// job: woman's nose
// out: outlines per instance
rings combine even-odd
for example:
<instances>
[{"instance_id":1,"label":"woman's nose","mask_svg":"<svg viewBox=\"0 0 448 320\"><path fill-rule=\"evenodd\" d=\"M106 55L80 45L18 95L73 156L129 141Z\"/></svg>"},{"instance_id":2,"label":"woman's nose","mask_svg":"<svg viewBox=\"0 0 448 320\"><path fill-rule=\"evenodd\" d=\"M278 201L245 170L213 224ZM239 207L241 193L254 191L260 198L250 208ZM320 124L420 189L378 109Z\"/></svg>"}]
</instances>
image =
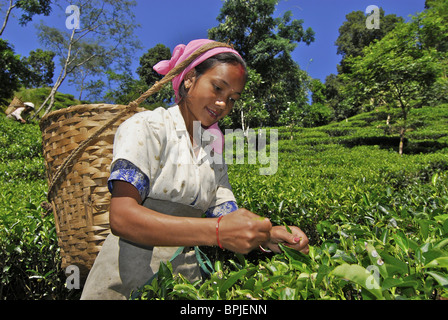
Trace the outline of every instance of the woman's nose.
<instances>
[{"instance_id":1,"label":"woman's nose","mask_svg":"<svg viewBox=\"0 0 448 320\"><path fill-rule=\"evenodd\" d=\"M216 100L215 104L217 107L224 108L226 107L226 103L223 99L220 99Z\"/></svg>"}]
</instances>

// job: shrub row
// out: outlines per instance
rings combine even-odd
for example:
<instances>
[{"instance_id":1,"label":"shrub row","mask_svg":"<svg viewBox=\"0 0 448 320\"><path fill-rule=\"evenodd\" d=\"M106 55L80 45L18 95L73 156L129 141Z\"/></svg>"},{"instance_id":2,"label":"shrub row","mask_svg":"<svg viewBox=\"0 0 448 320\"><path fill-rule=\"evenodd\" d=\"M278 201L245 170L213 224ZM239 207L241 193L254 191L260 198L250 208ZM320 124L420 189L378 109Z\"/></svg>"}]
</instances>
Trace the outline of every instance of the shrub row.
<instances>
[{"instance_id":1,"label":"shrub row","mask_svg":"<svg viewBox=\"0 0 448 320\"><path fill-rule=\"evenodd\" d=\"M423 146L423 154L406 154L402 157L379 141L372 143L361 140L385 137L383 129L378 127L384 120L384 114L368 113L339 123L312 129L295 128L292 141L288 129L278 128L280 134L278 172L270 177L259 175L260 165L229 165L229 176L239 205L271 219L274 224L298 224L308 235L311 241L310 256L304 256L284 248L283 254L266 255L255 252L245 257L212 248L203 248L213 261L215 269L211 277L201 282L193 283L171 273L169 264L163 265L159 277L141 291L143 299L432 299L447 298L447 293L448 177L447 171L446 126L441 121L447 118L442 111L422 109L415 111L421 122L409 135L409 144L430 136L442 146L434 147ZM60 266L59 250L52 216L45 205L46 184L40 147L40 133L37 125L23 125L7 120L3 115L0 119L0 235L0 299L66 299L77 298L80 292L65 289L65 275Z\"/></svg>"},{"instance_id":2,"label":"shrub row","mask_svg":"<svg viewBox=\"0 0 448 320\"><path fill-rule=\"evenodd\" d=\"M78 293L68 291L65 287L65 275L60 266L59 250L52 213L46 201L47 186L41 148L41 134L39 128L36 124L27 124L23 125L0 116L0 223L0 300L13 299L25 300L56 299L67 299Z\"/></svg>"}]
</instances>

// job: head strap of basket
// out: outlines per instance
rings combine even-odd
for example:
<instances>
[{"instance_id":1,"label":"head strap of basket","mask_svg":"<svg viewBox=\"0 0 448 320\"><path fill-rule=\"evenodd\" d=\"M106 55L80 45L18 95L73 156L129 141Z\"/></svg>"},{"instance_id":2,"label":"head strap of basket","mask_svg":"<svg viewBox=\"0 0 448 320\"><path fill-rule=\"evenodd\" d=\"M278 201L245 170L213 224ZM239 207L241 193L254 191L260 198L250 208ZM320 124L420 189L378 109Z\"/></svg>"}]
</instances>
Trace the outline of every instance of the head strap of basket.
<instances>
[{"instance_id":1,"label":"head strap of basket","mask_svg":"<svg viewBox=\"0 0 448 320\"><path fill-rule=\"evenodd\" d=\"M64 171L67 167L90 143L93 140L103 133L107 128L128 113L137 109L139 105L152 95L160 90L164 85L168 83L186 68L197 58L209 50L219 47L233 48L233 46L229 44L218 42L212 42L204 45L194 52L191 56L171 70L168 74L165 75L163 79L156 83L147 91L134 101L130 102L126 108L108 121L92 135L77 147L57 170L49 184L48 193L48 197L51 194L55 184L61 176Z\"/></svg>"},{"instance_id":2,"label":"head strap of basket","mask_svg":"<svg viewBox=\"0 0 448 320\"><path fill-rule=\"evenodd\" d=\"M184 61L180 63L140 97L127 105L116 105L98 104L73 106L52 112L43 117L40 123L43 136L43 151L48 181L48 199L52 206L62 262L62 269L74 264L80 268L81 280L84 280L95 260L105 240L110 233L109 218L110 193L107 186L113 155L113 142L117 128L121 123L134 114L144 110L139 105L184 71L188 66L204 53L218 47L233 48L227 43L211 42L202 46Z\"/></svg>"}]
</instances>

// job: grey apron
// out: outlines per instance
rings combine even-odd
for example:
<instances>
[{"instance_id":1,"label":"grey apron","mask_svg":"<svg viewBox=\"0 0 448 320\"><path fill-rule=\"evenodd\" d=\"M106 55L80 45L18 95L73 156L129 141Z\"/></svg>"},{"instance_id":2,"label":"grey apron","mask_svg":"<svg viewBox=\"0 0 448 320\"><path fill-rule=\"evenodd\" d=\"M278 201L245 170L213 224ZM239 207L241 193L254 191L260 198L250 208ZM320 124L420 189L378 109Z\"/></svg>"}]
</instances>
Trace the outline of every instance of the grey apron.
<instances>
[{"instance_id":1,"label":"grey apron","mask_svg":"<svg viewBox=\"0 0 448 320\"><path fill-rule=\"evenodd\" d=\"M145 283L157 273L161 262L165 262L170 260L180 247L148 247L140 246L110 234L106 239L102 247L88 276L82 293L81 300L125 300L129 298L132 292L143 286ZM196 257L194 248L186 248L172 261L173 273L177 274L181 274L190 281L200 280L201 274ZM158 212L175 216L194 217L198 218L202 216L202 211L186 205L165 201L148 199L142 204L146 207Z\"/></svg>"}]
</instances>

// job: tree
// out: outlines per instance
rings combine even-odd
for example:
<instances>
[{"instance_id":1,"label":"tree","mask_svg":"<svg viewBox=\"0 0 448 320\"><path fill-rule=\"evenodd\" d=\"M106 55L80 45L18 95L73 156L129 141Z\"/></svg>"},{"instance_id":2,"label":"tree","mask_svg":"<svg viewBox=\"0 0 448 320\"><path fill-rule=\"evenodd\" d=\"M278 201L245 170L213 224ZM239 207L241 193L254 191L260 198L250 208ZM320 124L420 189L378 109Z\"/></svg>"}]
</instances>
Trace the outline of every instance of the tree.
<instances>
[{"instance_id":1,"label":"tree","mask_svg":"<svg viewBox=\"0 0 448 320\"><path fill-rule=\"evenodd\" d=\"M158 44L154 47L149 49L140 59L140 64L137 69L137 73L140 77L140 79L144 81L149 86L153 85L156 82L162 80L163 76L156 72L153 68L157 63L163 60L167 60L171 59L171 52L169 48L162 44Z\"/></svg>"},{"instance_id":2,"label":"tree","mask_svg":"<svg viewBox=\"0 0 448 320\"><path fill-rule=\"evenodd\" d=\"M248 80L242 95L233 108L231 113L222 121L226 127L241 127L246 137L250 128L256 126L260 127L267 122L269 115L263 104L259 103L256 94L257 90L263 81L260 75L254 70L248 67Z\"/></svg>"},{"instance_id":3,"label":"tree","mask_svg":"<svg viewBox=\"0 0 448 320\"><path fill-rule=\"evenodd\" d=\"M300 126L302 123L303 118L302 117L302 112L301 108L299 108L298 104L294 102L289 102L288 101L286 110L282 113L279 120L279 124L286 126L289 129L290 133L290 140L293 140L294 136L293 134L295 130L295 128Z\"/></svg>"},{"instance_id":4,"label":"tree","mask_svg":"<svg viewBox=\"0 0 448 320\"><path fill-rule=\"evenodd\" d=\"M283 16L276 18L272 17L279 0L226 0L218 17L219 25L209 30L209 38L224 42L230 41L254 71L261 76L262 81L254 94L270 115L269 119L271 125L275 125L278 121L280 114L287 109L287 102L302 102L306 100L307 88L301 84L307 74L298 67L291 57L291 53L300 41L309 44L314 41L314 33L310 28L304 31L303 20L292 19L292 13L288 10Z\"/></svg>"},{"instance_id":5,"label":"tree","mask_svg":"<svg viewBox=\"0 0 448 320\"><path fill-rule=\"evenodd\" d=\"M86 46L84 50L90 50L93 56L91 59L87 59L84 63L79 65L76 71L69 74L68 73L69 83L74 85L77 89L79 93L78 96L78 100L82 100L86 91L88 97L92 92L90 91L98 92L98 85L105 82L101 80L97 80L108 68L112 61L111 57L102 55L94 55L94 51L99 49ZM94 80L88 80L93 78L93 76Z\"/></svg>"},{"instance_id":6,"label":"tree","mask_svg":"<svg viewBox=\"0 0 448 320\"><path fill-rule=\"evenodd\" d=\"M32 20L33 16L42 14L46 16L50 15L51 9L51 0L9 0L8 8L7 8L3 24L0 30L0 36L2 35L5 29L13 9L20 9L23 13L19 20L19 24L23 26Z\"/></svg>"},{"instance_id":7,"label":"tree","mask_svg":"<svg viewBox=\"0 0 448 320\"><path fill-rule=\"evenodd\" d=\"M398 122L400 138L399 153L403 154L404 139L408 128L408 117L410 108L421 107L428 101L430 89L440 73L440 56L436 49L431 47L425 48L420 34L423 25L421 15L417 15L410 23L399 23L393 31L388 34L381 40L365 48L362 55L348 58L347 62L353 73L343 75L344 82L347 84L343 90L351 103L371 103L371 101L382 101L390 107L398 107L401 111L401 118Z\"/></svg>"},{"instance_id":8,"label":"tree","mask_svg":"<svg viewBox=\"0 0 448 320\"><path fill-rule=\"evenodd\" d=\"M448 102L448 22L448 3L443 0L430 0L426 1L427 10L420 14L421 27L419 33L422 48L433 48L438 51L441 71L439 76L429 92L431 99L430 103L434 105Z\"/></svg>"},{"instance_id":9,"label":"tree","mask_svg":"<svg viewBox=\"0 0 448 320\"><path fill-rule=\"evenodd\" d=\"M0 64L3 68L0 68L0 104L8 104L7 100L11 98L13 94L20 86L20 78L24 75L26 70L19 56L15 54L13 47L9 45L7 41L0 39Z\"/></svg>"},{"instance_id":10,"label":"tree","mask_svg":"<svg viewBox=\"0 0 448 320\"><path fill-rule=\"evenodd\" d=\"M162 44L158 44L154 47L149 49L140 59L140 64L137 70L137 74L139 75L140 79L146 86L148 88L154 85L156 82L161 80L163 76L156 72L153 68L157 63L163 60L171 60L171 52L169 48ZM147 99L146 103L152 105L167 105L173 101L173 93L170 85L166 85L158 92L152 96Z\"/></svg>"},{"instance_id":11,"label":"tree","mask_svg":"<svg viewBox=\"0 0 448 320\"><path fill-rule=\"evenodd\" d=\"M356 113L351 114L354 111L352 107L347 107L343 104L344 98L342 95L342 89L343 85L342 81L341 76L335 74L331 74L326 77L325 82L325 97L327 105L333 110L335 120L339 121L348 118Z\"/></svg>"},{"instance_id":12,"label":"tree","mask_svg":"<svg viewBox=\"0 0 448 320\"><path fill-rule=\"evenodd\" d=\"M126 105L130 102L133 101L143 94L147 89L147 85L141 80L135 80L130 72L118 73L110 70L107 71L108 85L109 89L105 96L105 101L113 103Z\"/></svg>"},{"instance_id":13,"label":"tree","mask_svg":"<svg viewBox=\"0 0 448 320\"><path fill-rule=\"evenodd\" d=\"M362 105L356 104L351 100L346 98L340 90L344 85L342 74L351 74L350 64L346 63L348 58L362 56L364 48L380 40L387 34L393 30L397 23L403 22L403 19L393 14L386 15L384 10L380 7L380 19L381 23L379 29L367 29L366 22L367 17L365 13L361 11L355 11L346 15L346 20L339 29L339 35L335 43L337 47L337 53L341 55L341 61L337 68L339 74L333 74L327 77L325 82L327 103L330 108L332 108L336 119L339 120L346 119L364 110Z\"/></svg>"},{"instance_id":14,"label":"tree","mask_svg":"<svg viewBox=\"0 0 448 320\"><path fill-rule=\"evenodd\" d=\"M302 125L305 127L313 127L322 126L330 123L334 116L333 110L323 103L317 102L310 105L306 105L302 112Z\"/></svg>"},{"instance_id":15,"label":"tree","mask_svg":"<svg viewBox=\"0 0 448 320\"><path fill-rule=\"evenodd\" d=\"M86 69L90 66L98 66L103 61L109 70L114 68L122 70L129 66L134 50L139 49L139 44L132 32L137 27L134 21L134 15L131 9L135 6L135 1L117 0L83 0L76 3L80 13L79 18L79 25L75 14L73 25L67 24L67 30L47 26L41 23L38 27L39 33L39 39L43 45L53 51L59 59L61 67L61 71L49 95L35 113L36 116L45 106L45 115L51 110L54 104L54 97L59 88L68 76L74 77L78 76L77 72L82 68ZM71 0L57 1L57 6L64 11L72 4ZM98 69L93 72L98 73Z\"/></svg>"},{"instance_id":16,"label":"tree","mask_svg":"<svg viewBox=\"0 0 448 320\"><path fill-rule=\"evenodd\" d=\"M139 66L136 71L140 78L135 80L131 72L118 73L111 71L108 72L108 85L109 89L106 94L106 100L114 101L121 104L126 104L138 98L158 81L164 77L152 69L154 65L163 60L167 60L171 59L171 53L169 48L162 44L157 44L155 47L151 48L139 58ZM165 107L173 102L173 93L171 84L167 84L157 92L144 101L141 106L149 109L153 109L160 106Z\"/></svg>"},{"instance_id":17,"label":"tree","mask_svg":"<svg viewBox=\"0 0 448 320\"><path fill-rule=\"evenodd\" d=\"M86 93L85 97L80 97L79 101L80 100L84 101L88 101L92 103L105 103L104 94L104 89L106 85L104 81L100 79L93 79L91 80L87 80L89 81L83 83L83 89ZM111 102L115 104L115 101Z\"/></svg>"},{"instance_id":18,"label":"tree","mask_svg":"<svg viewBox=\"0 0 448 320\"><path fill-rule=\"evenodd\" d=\"M366 26L366 16L364 12L360 11L355 11L346 15L346 20L339 29L339 35L335 43L337 47L337 54L341 54L342 58L339 68L339 73L351 73L344 60L349 57L356 57L363 54L363 49L375 41L380 40L394 28L398 22L403 22L403 18L398 17L394 14L385 15L385 11L380 7L380 18L381 24L379 29L368 29Z\"/></svg>"},{"instance_id":19,"label":"tree","mask_svg":"<svg viewBox=\"0 0 448 320\"><path fill-rule=\"evenodd\" d=\"M36 88L49 85L52 83L54 74L55 65L53 60L55 56L54 52L48 51L43 51L42 49L38 49L35 51L31 51L29 57L23 58L22 61L24 65L28 70L27 74L22 81L24 86L28 88Z\"/></svg>"},{"instance_id":20,"label":"tree","mask_svg":"<svg viewBox=\"0 0 448 320\"><path fill-rule=\"evenodd\" d=\"M326 101L325 92L326 88L324 84L318 79L312 79L310 82L311 100L312 104L317 103L324 104Z\"/></svg>"}]
</instances>

